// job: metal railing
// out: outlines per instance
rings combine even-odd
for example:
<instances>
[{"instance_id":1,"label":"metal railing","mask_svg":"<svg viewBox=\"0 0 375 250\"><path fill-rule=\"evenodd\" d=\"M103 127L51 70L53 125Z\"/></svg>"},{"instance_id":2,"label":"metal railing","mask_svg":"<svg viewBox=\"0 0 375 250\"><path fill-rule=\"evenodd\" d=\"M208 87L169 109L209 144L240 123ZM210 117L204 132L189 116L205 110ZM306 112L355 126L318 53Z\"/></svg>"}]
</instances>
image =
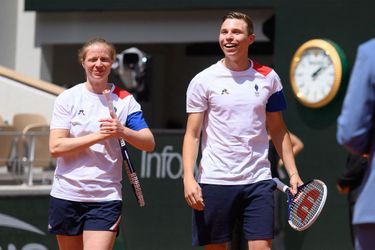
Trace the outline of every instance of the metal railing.
<instances>
[{"instance_id":1,"label":"metal railing","mask_svg":"<svg viewBox=\"0 0 375 250\"><path fill-rule=\"evenodd\" d=\"M45 131L32 131L24 133L17 131L0 131L0 147L2 147L3 152L9 151L7 155L2 155L0 159L1 164L0 169L0 185L23 185L32 186L37 184L44 185L49 185L52 183L55 166L55 161L49 154L48 143L45 142L48 141L49 132ZM12 139L10 144L6 145L1 139L6 136L11 137ZM7 151L5 147L9 147Z\"/></svg>"}]
</instances>

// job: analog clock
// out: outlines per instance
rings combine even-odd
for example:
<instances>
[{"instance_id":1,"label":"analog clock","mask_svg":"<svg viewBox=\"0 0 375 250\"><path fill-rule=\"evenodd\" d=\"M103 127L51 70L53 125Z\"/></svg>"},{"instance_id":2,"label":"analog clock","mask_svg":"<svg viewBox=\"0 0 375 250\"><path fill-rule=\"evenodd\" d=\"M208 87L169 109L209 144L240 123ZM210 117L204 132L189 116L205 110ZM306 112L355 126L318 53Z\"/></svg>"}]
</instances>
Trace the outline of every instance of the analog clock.
<instances>
[{"instance_id":1,"label":"analog clock","mask_svg":"<svg viewBox=\"0 0 375 250\"><path fill-rule=\"evenodd\" d=\"M324 39L314 39L306 42L299 47L295 53L292 60L290 70L290 78L293 91L298 101L307 107L318 108L326 105L333 100L338 92L346 66L345 56L341 49L332 41Z\"/></svg>"}]
</instances>

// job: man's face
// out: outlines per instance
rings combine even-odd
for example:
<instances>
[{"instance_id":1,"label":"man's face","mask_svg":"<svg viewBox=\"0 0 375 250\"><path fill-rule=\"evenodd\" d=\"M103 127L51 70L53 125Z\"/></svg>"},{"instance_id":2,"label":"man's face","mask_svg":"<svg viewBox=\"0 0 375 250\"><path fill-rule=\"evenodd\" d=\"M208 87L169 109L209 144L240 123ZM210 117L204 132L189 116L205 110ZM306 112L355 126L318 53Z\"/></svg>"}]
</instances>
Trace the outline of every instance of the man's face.
<instances>
[{"instance_id":1,"label":"man's face","mask_svg":"<svg viewBox=\"0 0 375 250\"><path fill-rule=\"evenodd\" d=\"M234 59L238 59L243 57L248 58L248 49L249 45L253 43L255 38L255 34L248 34L247 29L247 25L245 21L240 19L227 19L222 23L220 31L219 40L220 46L226 57L231 57Z\"/></svg>"}]
</instances>

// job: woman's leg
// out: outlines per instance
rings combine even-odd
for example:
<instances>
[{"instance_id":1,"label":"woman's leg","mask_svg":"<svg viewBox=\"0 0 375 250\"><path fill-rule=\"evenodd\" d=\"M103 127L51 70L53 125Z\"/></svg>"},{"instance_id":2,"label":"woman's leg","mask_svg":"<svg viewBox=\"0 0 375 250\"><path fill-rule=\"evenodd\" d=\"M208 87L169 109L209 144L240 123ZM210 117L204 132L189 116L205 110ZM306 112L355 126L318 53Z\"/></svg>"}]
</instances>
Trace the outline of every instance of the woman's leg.
<instances>
[{"instance_id":1,"label":"woman's leg","mask_svg":"<svg viewBox=\"0 0 375 250\"><path fill-rule=\"evenodd\" d=\"M56 237L58 242L59 250L73 250L71 249L78 250L83 250L83 239L82 235L75 236L57 235Z\"/></svg>"},{"instance_id":2,"label":"woman's leg","mask_svg":"<svg viewBox=\"0 0 375 250\"><path fill-rule=\"evenodd\" d=\"M93 250L91 249L100 250L112 250L113 248L117 232L107 231L84 231L83 234L83 240L84 250Z\"/></svg>"}]
</instances>

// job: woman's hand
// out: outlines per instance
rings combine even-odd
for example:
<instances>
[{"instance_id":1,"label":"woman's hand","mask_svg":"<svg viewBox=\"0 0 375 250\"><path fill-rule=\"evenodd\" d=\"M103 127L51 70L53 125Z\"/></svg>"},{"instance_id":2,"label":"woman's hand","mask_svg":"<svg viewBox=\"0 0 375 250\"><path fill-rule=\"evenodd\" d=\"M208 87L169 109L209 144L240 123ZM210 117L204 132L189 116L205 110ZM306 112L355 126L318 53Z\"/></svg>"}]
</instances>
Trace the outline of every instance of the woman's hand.
<instances>
[{"instance_id":1,"label":"woman's hand","mask_svg":"<svg viewBox=\"0 0 375 250\"><path fill-rule=\"evenodd\" d=\"M109 135L109 137L115 137L119 138L123 136L124 130L125 127L121 124L119 120L115 118L104 118L99 120L100 124L100 128L99 132L102 134Z\"/></svg>"}]
</instances>

